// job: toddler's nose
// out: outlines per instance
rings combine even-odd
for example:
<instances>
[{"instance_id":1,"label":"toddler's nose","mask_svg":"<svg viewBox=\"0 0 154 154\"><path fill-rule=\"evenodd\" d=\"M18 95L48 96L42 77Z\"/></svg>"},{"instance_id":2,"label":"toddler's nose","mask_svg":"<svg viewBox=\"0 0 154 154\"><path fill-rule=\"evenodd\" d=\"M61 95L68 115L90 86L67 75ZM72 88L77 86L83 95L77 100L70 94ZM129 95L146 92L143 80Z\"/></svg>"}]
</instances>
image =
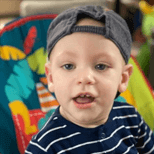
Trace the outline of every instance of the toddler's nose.
<instances>
[{"instance_id":1,"label":"toddler's nose","mask_svg":"<svg viewBox=\"0 0 154 154\"><path fill-rule=\"evenodd\" d=\"M80 72L78 76L76 77L78 78L77 81L78 84L84 84L82 85L91 84L95 84L95 80L93 72L89 70L84 71Z\"/></svg>"}]
</instances>

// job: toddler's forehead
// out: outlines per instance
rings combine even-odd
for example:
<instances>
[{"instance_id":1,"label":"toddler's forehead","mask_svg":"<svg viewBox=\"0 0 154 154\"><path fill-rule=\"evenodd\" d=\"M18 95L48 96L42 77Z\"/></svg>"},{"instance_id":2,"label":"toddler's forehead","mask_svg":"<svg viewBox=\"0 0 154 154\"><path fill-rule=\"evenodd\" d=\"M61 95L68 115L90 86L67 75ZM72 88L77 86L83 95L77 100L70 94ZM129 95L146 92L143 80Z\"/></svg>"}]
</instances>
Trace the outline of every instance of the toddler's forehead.
<instances>
[{"instance_id":1,"label":"toddler's forehead","mask_svg":"<svg viewBox=\"0 0 154 154\"><path fill-rule=\"evenodd\" d=\"M88 26L92 26L103 27L106 25L100 21L97 21L91 18L86 17L88 18L83 18L79 20L76 24L77 25L82 26L86 26L84 25Z\"/></svg>"},{"instance_id":2,"label":"toddler's forehead","mask_svg":"<svg viewBox=\"0 0 154 154\"><path fill-rule=\"evenodd\" d=\"M112 40L108 39L103 36L98 34L88 33L83 33L79 32L81 33L73 33L70 35L68 35L59 40L53 49L50 55L50 61L53 61L56 57L56 60L58 56L58 62L65 60L69 58L72 59L75 57L81 57L79 58L80 60L83 58L82 54L88 51L88 52L93 51L94 52L88 53L87 58L89 58L93 61L96 61L96 59L100 59L100 57L104 58L105 56L108 60L107 56L108 57L112 56L111 57L115 56L114 52L116 55L116 57L122 57L118 60L121 61L125 66L125 62L121 53L119 49ZM88 43L84 41L87 40L92 40L91 43ZM83 23L87 23L87 20L84 20ZM108 44L108 42L113 42L111 43L115 45ZM109 57L110 61L111 63L112 61ZM116 49L118 52L115 52ZM93 39L95 40L93 42ZM75 41L74 39L75 37ZM101 43L100 41L101 39ZM81 40L83 41L80 41Z\"/></svg>"}]
</instances>

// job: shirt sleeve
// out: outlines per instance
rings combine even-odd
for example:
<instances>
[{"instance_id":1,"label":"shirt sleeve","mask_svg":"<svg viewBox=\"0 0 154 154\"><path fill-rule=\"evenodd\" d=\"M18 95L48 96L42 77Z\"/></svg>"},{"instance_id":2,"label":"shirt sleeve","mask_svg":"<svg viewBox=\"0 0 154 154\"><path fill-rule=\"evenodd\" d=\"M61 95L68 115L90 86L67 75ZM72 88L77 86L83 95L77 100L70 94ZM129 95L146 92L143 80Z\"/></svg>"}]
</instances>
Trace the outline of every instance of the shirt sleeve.
<instances>
[{"instance_id":1,"label":"shirt sleeve","mask_svg":"<svg viewBox=\"0 0 154 154\"><path fill-rule=\"evenodd\" d=\"M154 136L153 132L149 127L144 121L142 117L141 117L138 112L137 115L139 119L138 135L138 142L136 146L136 147L138 150L139 154L154 154Z\"/></svg>"},{"instance_id":2,"label":"shirt sleeve","mask_svg":"<svg viewBox=\"0 0 154 154\"><path fill-rule=\"evenodd\" d=\"M26 150L25 149L25 154L47 154L47 153L46 149L40 146L37 142L37 141L32 138L32 140L30 141L28 146Z\"/></svg>"}]
</instances>

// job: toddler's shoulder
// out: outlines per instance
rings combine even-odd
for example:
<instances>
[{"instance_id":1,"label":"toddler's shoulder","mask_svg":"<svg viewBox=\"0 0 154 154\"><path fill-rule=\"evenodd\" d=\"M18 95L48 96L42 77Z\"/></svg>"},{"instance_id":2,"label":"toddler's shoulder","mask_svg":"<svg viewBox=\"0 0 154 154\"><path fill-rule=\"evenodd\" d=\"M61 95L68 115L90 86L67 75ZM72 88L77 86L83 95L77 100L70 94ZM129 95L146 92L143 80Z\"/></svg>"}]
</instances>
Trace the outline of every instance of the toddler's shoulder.
<instances>
[{"instance_id":1,"label":"toddler's shoulder","mask_svg":"<svg viewBox=\"0 0 154 154\"><path fill-rule=\"evenodd\" d=\"M125 103L121 102L114 102L114 104L112 110L113 120L117 120L126 124L127 125L131 124L138 125L139 125L139 124L141 121L141 117L139 113L137 111L135 107L129 104L124 102Z\"/></svg>"},{"instance_id":2,"label":"toddler's shoulder","mask_svg":"<svg viewBox=\"0 0 154 154\"><path fill-rule=\"evenodd\" d=\"M50 142L53 142L51 141L57 139L57 134L60 134L64 129L66 126L66 124L62 121L60 116L57 114L53 113L49 118L42 128L37 134L33 136L32 141L35 141L40 143L42 142L43 144L46 140L50 140Z\"/></svg>"},{"instance_id":3,"label":"toddler's shoulder","mask_svg":"<svg viewBox=\"0 0 154 154\"><path fill-rule=\"evenodd\" d=\"M36 153L41 153L43 154L45 151L45 154L48 150L49 149L54 149L54 143L61 140L61 136L65 135L66 137L67 130L66 132L67 126L65 122L61 117L59 113L59 109L56 109L56 110L49 118L40 131L35 135L34 135L29 143L28 148L27 146L27 151L34 151Z\"/></svg>"},{"instance_id":4,"label":"toddler's shoulder","mask_svg":"<svg viewBox=\"0 0 154 154\"><path fill-rule=\"evenodd\" d=\"M120 110L122 113L127 112L131 113L129 112L135 112L136 113L137 112L136 108L132 105L129 104L125 102L121 102L115 101L113 105L113 108L112 109L116 111L117 109L118 113Z\"/></svg>"}]
</instances>

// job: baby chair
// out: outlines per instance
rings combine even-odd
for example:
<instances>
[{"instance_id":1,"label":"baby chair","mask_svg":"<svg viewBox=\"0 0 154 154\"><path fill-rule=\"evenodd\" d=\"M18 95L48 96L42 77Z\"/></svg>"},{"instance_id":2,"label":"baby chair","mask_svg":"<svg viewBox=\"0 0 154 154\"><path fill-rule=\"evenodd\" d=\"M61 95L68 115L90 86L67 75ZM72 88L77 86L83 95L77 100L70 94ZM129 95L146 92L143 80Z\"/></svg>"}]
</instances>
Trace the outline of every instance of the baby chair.
<instances>
[{"instance_id":1,"label":"baby chair","mask_svg":"<svg viewBox=\"0 0 154 154\"><path fill-rule=\"evenodd\" d=\"M0 154L23 154L26 147L28 143L31 138L38 130L38 122L41 118L45 116L46 112L55 108L58 104L54 97L47 89L47 83L45 75L44 66L46 59L46 35L49 24L54 19L56 15L52 14L48 14L42 15L31 16L23 18L19 18L14 21L3 28L0 32L0 72L1 76L0 87L1 98L0 105L1 103L0 112Z\"/></svg>"},{"instance_id":2,"label":"baby chair","mask_svg":"<svg viewBox=\"0 0 154 154\"><path fill-rule=\"evenodd\" d=\"M50 93L47 88L47 81L45 76L44 65L46 61L47 56L46 49L46 36L48 27L50 23L57 15L55 14L44 14L40 15L32 15L27 17L19 18L12 22L6 25L0 32L0 91L1 95L0 108L0 154L23 154L32 136L38 132L58 105L54 93ZM122 101L127 102L135 106L152 130L154 130L154 123L153 125L154 117L154 97L152 93L152 90L148 84L148 82L144 76L135 58L131 57L129 63L133 64L134 68L134 72L130 80L129 84L128 89L117 98L118 101Z\"/></svg>"}]
</instances>

